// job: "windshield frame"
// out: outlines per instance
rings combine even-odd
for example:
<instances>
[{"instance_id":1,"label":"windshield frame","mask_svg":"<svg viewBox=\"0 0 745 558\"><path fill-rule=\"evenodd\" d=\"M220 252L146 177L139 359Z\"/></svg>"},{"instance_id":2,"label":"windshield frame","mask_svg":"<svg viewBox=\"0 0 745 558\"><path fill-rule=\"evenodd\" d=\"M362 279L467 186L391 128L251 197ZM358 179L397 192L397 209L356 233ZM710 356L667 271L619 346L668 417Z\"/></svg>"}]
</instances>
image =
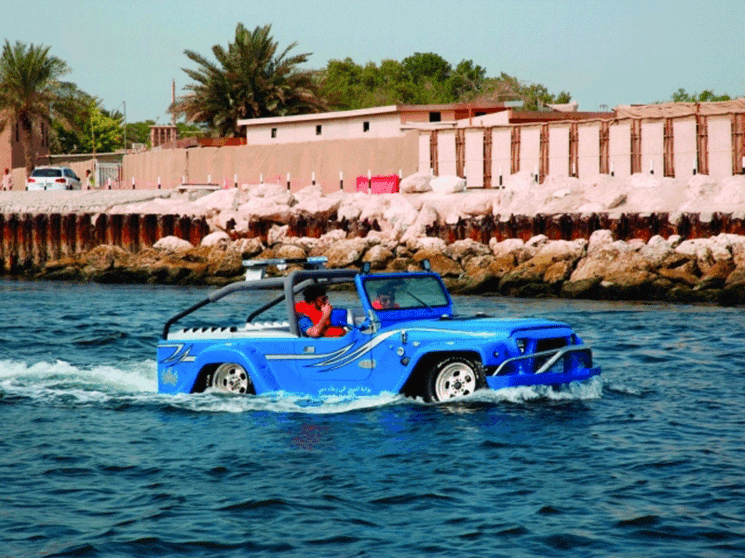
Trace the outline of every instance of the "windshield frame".
<instances>
[{"instance_id":1,"label":"windshield frame","mask_svg":"<svg viewBox=\"0 0 745 558\"><path fill-rule=\"evenodd\" d=\"M390 321L405 319L430 318L446 316L452 316L453 310L453 302L447 289L438 274L428 272L402 273L361 275L356 279L359 292L365 309L375 312L381 320ZM375 302L379 292L393 289L395 306L388 308L383 308Z\"/></svg>"}]
</instances>

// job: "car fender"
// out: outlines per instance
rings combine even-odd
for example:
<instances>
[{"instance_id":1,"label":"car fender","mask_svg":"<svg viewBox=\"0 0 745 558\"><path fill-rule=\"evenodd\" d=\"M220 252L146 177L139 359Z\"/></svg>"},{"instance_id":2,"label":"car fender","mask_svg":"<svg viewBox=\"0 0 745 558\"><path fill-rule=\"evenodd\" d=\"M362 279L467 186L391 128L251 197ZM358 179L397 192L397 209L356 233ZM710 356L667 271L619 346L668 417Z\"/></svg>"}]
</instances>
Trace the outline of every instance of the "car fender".
<instances>
[{"instance_id":1,"label":"car fender","mask_svg":"<svg viewBox=\"0 0 745 558\"><path fill-rule=\"evenodd\" d=\"M225 345L217 345L200 353L194 364L195 369L201 372L206 366L228 362L233 362L239 364L245 368L258 394L268 391L277 391L279 387L263 356L253 347L243 347L239 350Z\"/></svg>"},{"instance_id":2,"label":"car fender","mask_svg":"<svg viewBox=\"0 0 745 558\"><path fill-rule=\"evenodd\" d=\"M487 357L484 345L474 345L472 341L468 344L455 342L451 341L439 341L420 346L416 352L412 356L412 363L415 368L421 359L433 354L444 354L449 355L461 353L469 353L478 355L482 363L487 362Z\"/></svg>"}]
</instances>

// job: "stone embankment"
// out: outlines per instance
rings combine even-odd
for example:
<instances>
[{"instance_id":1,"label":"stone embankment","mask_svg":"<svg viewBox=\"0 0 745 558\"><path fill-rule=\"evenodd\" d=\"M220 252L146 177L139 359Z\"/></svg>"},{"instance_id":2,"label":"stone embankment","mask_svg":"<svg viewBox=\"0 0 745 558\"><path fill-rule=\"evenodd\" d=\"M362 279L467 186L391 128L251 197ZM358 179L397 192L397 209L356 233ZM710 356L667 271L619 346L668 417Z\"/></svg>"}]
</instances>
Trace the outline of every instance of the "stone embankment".
<instances>
[{"instance_id":1,"label":"stone embankment","mask_svg":"<svg viewBox=\"0 0 745 558\"><path fill-rule=\"evenodd\" d=\"M222 284L242 277L244 258L327 256L330 267L347 267L369 262L374 271L418 269L425 258L460 293L497 293L505 295L745 304L745 175L718 180L699 175L683 181L636 174L625 179L602 177L583 182L572 177L535 184L528 176L514 175L503 190L464 192L462 179L431 180L427 175L414 175L401 182L405 193L374 196L362 193L323 194L317 185L292 193L277 184L245 185L198 197L161 192L137 193L68 193L68 214L47 191L31 200L30 193L3 193L2 255L5 273L27 277L125 283Z\"/></svg>"},{"instance_id":2,"label":"stone embankment","mask_svg":"<svg viewBox=\"0 0 745 558\"><path fill-rule=\"evenodd\" d=\"M374 271L396 271L420 269L422 260L429 260L433 269L440 273L456 294L496 294L523 297L555 297L624 300L658 300L676 302L711 302L727 305L745 304L745 236L722 234L706 239L684 240L675 235L667 239L656 235L647 242L615 240L609 230L596 230L588 240L550 240L544 235L537 235L527 241L512 239L486 244L468 239L447 244L440 238L424 237L414 238L403 244L392 242L379 232L372 231L364 238L347 238L345 231L335 230L318 238L285 236L286 228L278 228L266 244L258 238L233 240L224 232L211 233L196 247L178 237L165 237L149 248L134 254L110 245L100 245L87 252L47 262L34 276L47 279L88 280L107 283L140 283L221 285L242 278L244 258L293 258L325 255L331 268L351 267L368 261Z\"/></svg>"}]
</instances>

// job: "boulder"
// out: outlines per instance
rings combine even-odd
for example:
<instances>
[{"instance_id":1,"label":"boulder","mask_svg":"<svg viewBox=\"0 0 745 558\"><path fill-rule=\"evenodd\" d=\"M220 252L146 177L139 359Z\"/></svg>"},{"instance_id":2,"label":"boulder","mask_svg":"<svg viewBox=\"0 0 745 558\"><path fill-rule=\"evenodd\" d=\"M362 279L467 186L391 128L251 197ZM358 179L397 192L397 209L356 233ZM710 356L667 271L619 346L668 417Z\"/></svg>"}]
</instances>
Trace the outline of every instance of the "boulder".
<instances>
[{"instance_id":1,"label":"boulder","mask_svg":"<svg viewBox=\"0 0 745 558\"><path fill-rule=\"evenodd\" d=\"M366 245L363 239L357 238L352 239L343 240L332 245L326 250L325 255L328 259L327 266L330 268L344 268L352 266L361 260L365 252Z\"/></svg>"},{"instance_id":2,"label":"boulder","mask_svg":"<svg viewBox=\"0 0 745 558\"><path fill-rule=\"evenodd\" d=\"M284 242L288 235L289 229L289 225L282 225L282 226L275 224L269 230L267 234L267 243L270 247Z\"/></svg>"},{"instance_id":3,"label":"boulder","mask_svg":"<svg viewBox=\"0 0 745 558\"><path fill-rule=\"evenodd\" d=\"M432 190L430 183L432 177L429 172L417 172L402 179L399 185L399 192L406 194L427 192Z\"/></svg>"},{"instance_id":4,"label":"boulder","mask_svg":"<svg viewBox=\"0 0 745 558\"><path fill-rule=\"evenodd\" d=\"M508 239L498 242L493 237L488 244L497 259L507 254L511 254L517 262L526 261L530 257L526 257L525 244L521 239L516 238Z\"/></svg>"},{"instance_id":5,"label":"boulder","mask_svg":"<svg viewBox=\"0 0 745 558\"><path fill-rule=\"evenodd\" d=\"M286 259L306 258L306 252L300 246L292 244L282 244L276 248L275 252L277 258Z\"/></svg>"},{"instance_id":6,"label":"boulder","mask_svg":"<svg viewBox=\"0 0 745 558\"><path fill-rule=\"evenodd\" d=\"M302 199L292 209L292 214L297 216L312 217L328 220L336 217L342 200L338 199L325 197L307 197Z\"/></svg>"},{"instance_id":7,"label":"boulder","mask_svg":"<svg viewBox=\"0 0 745 558\"><path fill-rule=\"evenodd\" d=\"M493 256L489 248L485 245L471 239L457 240L445 248L448 256L462 263L466 260L478 256L484 256L488 255Z\"/></svg>"},{"instance_id":8,"label":"boulder","mask_svg":"<svg viewBox=\"0 0 745 558\"><path fill-rule=\"evenodd\" d=\"M377 245L370 248L365 254L362 261L370 263L373 270L385 270L389 262L393 260L395 256L392 251L385 247L380 245Z\"/></svg>"},{"instance_id":9,"label":"boulder","mask_svg":"<svg viewBox=\"0 0 745 558\"><path fill-rule=\"evenodd\" d=\"M195 247L191 243L175 236L167 236L160 239L154 243L153 248L160 250L174 251L179 252L189 250Z\"/></svg>"},{"instance_id":10,"label":"boulder","mask_svg":"<svg viewBox=\"0 0 745 558\"><path fill-rule=\"evenodd\" d=\"M444 250L432 248L424 248L417 251L413 256L413 260L419 264L425 259L430 260L431 269L444 277L459 277L463 273L463 269L457 262L445 255Z\"/></svg>"},{"instance_id":11,"label":"boulder","mask_svg":"<svg viewBox=\"0 0 745 558\"><path fill-rule=\"evenodd\" d=\"M447 175L434 178L429 182L433 192L440 194L451 194L465 191L466 183L465 179L456 176L448 175Z\"/></svg>"},{"instance_id":12,"label":"boulder","mask_svg":"<svg viewBox=\"0 0 745 558\"><path fill-rule=\"evenodd\" d=\"M216 231L209 234L203 238L200 244L202 246L207 246L211 247L218 246L224 248L230 243L230 238L225 232L221 231Z\"/></svg>"},{"instance_id":13,"label":"boulder","mask_svg":"<svg viewBox=\"0 0 745 558\"><path fill-rule=\"evenodd\" d=\"M712 265L706 273L702 276L697 288L704 289L720 289L724 287L729 276L733 273L736 268L735 264L730 260L719 260Z\"/></svg>"}]
</instances>

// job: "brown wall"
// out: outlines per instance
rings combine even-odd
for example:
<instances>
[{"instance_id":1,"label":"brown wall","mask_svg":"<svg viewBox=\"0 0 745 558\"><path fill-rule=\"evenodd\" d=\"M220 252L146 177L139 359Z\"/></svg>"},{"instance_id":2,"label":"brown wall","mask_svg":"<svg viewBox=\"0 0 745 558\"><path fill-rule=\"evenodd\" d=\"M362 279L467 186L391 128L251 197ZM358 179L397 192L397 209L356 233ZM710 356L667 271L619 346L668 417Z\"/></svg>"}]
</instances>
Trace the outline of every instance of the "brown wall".
<instances>
[{"instance_id":1,"label":"brown wall","mask_svg":"<svg viewBox=\"0 0 745 558\"><path fill-rule=\"evenodd\" d=\"M399 170L405 176L418 171L418 137L416 132L407 132L403 137L337 140L279 145L256 145L153 150L124 156L123 183L125 187L130 185L134 176L137 188L158 188L158 177L162 188L173 188L181 184L182 176L188 184L204 184L208 182L231 187L237 174L237 184L256 184L260 181L285 184L289 172L293 191L311 184L312 172L326 193L340 189L339 171L343 172L344 191L354 191L356 176L367 176L369 170L374 175L398 174Z\"/></svg>"}]
</instances>

